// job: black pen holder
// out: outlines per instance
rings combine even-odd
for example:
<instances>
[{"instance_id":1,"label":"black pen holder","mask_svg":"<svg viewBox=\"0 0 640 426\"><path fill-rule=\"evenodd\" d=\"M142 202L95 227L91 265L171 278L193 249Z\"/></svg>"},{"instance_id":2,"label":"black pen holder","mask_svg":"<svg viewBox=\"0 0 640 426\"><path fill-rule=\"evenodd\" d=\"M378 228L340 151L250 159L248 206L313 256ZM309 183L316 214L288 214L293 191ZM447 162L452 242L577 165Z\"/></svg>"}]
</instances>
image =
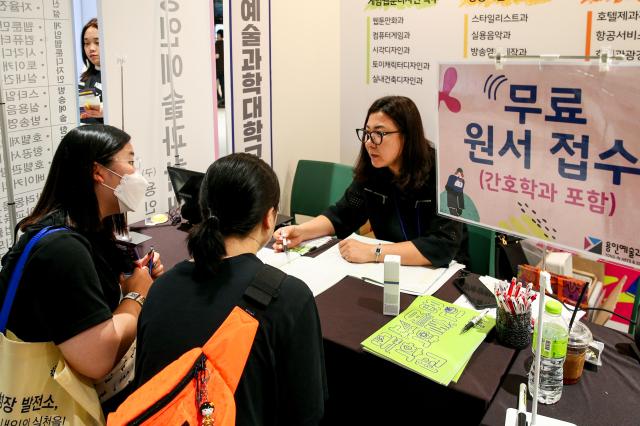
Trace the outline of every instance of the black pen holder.
<instances>
[{"instance_id":1,"label":"black pen holder","mask_svg":"<svg viewBox=\"0 0 640 426\"><path fill-rule=\"evenodd\" d=\"M499 307L497 310L496 327L497 338L500 343L506 346L517 349L522 349L530 345L532 336L531 317L531 311L521 314L514 315Z\"/></svg>"}]
</instances>

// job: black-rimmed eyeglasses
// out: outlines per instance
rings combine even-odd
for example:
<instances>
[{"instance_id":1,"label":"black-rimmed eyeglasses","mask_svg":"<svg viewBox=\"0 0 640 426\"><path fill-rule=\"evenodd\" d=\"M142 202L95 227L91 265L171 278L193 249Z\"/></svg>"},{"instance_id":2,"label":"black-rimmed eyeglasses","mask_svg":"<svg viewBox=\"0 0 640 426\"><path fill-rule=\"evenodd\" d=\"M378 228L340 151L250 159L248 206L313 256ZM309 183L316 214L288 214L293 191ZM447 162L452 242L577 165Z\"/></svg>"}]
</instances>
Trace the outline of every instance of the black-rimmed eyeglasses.
<instances>
[{"instance_id":1,"label":"black-rimmed eyeglasses","mask_svg":"<svg viewBox=\"0 0 640 426\"><path fill-rule=\"evenodd\" d=\"M385 135L397 133L403 133L400 131L390 131L386 132L380 131L368 131L365 129L359 128L361 129L356 129L356 133L358 138L362 143L366 143L369 139L373 144L377 145L381 144Z\"/></svg>"}]
</instances>

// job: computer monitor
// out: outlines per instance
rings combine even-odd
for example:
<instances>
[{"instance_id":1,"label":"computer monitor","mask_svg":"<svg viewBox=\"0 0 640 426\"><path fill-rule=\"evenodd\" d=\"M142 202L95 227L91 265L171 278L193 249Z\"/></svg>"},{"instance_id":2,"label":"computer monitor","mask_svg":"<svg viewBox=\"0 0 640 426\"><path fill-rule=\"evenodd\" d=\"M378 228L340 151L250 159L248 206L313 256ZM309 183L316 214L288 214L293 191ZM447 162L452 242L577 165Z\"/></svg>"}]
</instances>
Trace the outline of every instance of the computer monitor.
<instances>
[{"instance_id":1,"label":"computer monitor","mask_svg":"<svg viewBox=\"0 0 640 426\"><path fill-rule=\"evenodd\" d=\"M176 167L168 166L167 171L173 187L174 193L181 208L181 216L185 219L192 225L202 222L199 203L199 196L200 188L204 175L202 172L198 172Z\"/></svg>"}]
</instances>

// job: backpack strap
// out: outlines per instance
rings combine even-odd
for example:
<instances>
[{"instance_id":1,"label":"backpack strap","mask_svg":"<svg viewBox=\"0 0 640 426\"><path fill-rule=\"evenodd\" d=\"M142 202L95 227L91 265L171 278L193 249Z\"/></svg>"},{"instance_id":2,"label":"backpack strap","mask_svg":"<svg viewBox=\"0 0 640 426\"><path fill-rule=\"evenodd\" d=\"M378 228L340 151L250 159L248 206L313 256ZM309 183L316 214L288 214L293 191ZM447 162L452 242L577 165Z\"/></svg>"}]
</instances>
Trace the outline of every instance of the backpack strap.
<instances>
[{"instance_id":1,"label":"backpack strap","mask_svg":"<svg viewBox=\"0 0 640 426\"><path fill-rule=\"evenodd\" d=\"M47 226L40 230L27 244L23 250L15 266L10 279L5 297L0 314L0 332L5 334L9 316L17 291L18 285L21 279L23 273L24 267L33 248L38 242L41 239L46 235L66 229L65 227L54 228L51 226Z\"/></svg>"},{"instance_id":2,"label":"backpack strap","mask_svg":"<svg viewBox=\"0 0 640 426\"><path fill-rule=\"evenodd\" d=\"M256 312L250 308L256 308L259 313L267 309L270 303L279 296L279 291L282 284L287 275L280 270L270 265L264 264L254 277L244 294L243 300L238 304L254 316Z\"/></svg>"},{"instance_id":3,"label":"backpack strap","mask_svg":"<svg viewBox=\"0 0 640 426\"><path fill-rule=\"evenodd\" d=\"M260 316L267 308L272 301L278 297L280 287L287 275L281 271L268 265L263 265L256 274L246 290L242 299L238 303L220 326L202 348L203 353L216 367L221 369L221 373L225 382L231 391L235 392L251 350L259 324Z\"/></svg>"},{"instance_id":4,"label":"backpack strap","mask_svg":"<svg viewBox=\"0 0 640 426\"><path fill-rule=\"evenodd\" d=\"M258 327L260 316L266 309L271 302L278 297L281 284L287 276L285 273L269 265L264 264L258 271L245 291L243 297L232 310L218 329L203 346L204 351L208 356L215 346L221 344L219 335L223 334L222 329L228 328L231 323L238 322L237 316L243 317L242 321L254 324L254 335ZM245 361L250 350L253 339L253 335L246 348Z\"/></svg>"}]
</instances>

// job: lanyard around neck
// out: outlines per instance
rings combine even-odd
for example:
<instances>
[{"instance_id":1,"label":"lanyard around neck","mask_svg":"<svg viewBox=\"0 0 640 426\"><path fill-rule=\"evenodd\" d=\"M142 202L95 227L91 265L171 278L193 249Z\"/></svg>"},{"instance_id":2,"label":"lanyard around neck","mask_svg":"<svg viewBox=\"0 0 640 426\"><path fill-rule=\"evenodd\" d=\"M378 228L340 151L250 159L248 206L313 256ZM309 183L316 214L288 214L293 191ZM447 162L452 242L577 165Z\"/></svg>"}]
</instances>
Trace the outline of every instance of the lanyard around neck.
<instances>
[{"instance_id":1,"label":"lanyard around neck","mask_svg":"<svg viewBox=\"0 0 640 426\"><path fill-rule=\"evenodd\" d=\"M405 241L409 241L405 226L399 207L396 194L394 194L393 199L397 217L404 237ZM415 210L417 227L418 233L418 238L421 234L421 227L419 211L418 203L416 201Z\"/></svg>"}]
</instances>

